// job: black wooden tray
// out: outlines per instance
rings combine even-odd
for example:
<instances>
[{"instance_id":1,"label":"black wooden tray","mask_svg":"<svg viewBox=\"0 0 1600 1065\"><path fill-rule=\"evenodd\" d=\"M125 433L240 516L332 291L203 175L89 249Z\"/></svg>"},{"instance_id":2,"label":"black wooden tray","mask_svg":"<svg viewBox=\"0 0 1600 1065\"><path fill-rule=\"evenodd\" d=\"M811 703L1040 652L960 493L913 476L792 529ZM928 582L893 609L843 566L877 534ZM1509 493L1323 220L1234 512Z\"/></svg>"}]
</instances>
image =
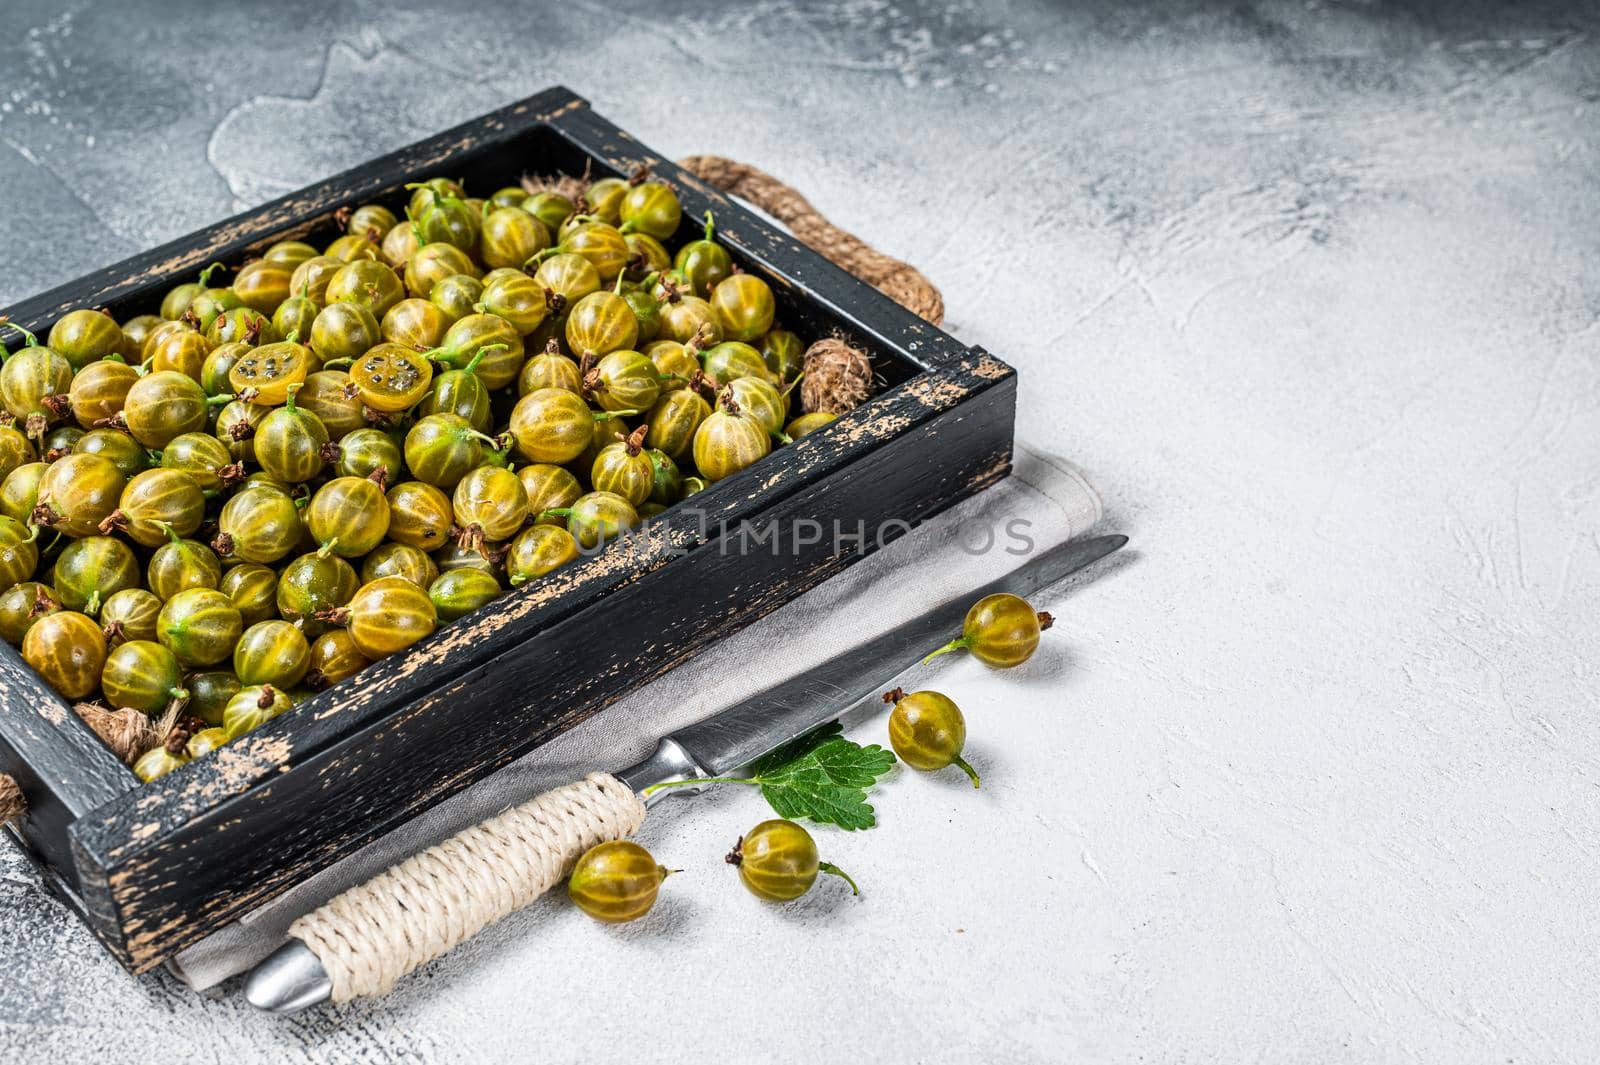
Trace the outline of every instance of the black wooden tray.
<instances>
[{"instance_id":1,"label":"black wooden tray","mask_svg":"<svg viewBox=\"0 0 1600 1065\"><path fill-rule=\"evenodd\" d=\"M652 536L621 541L514 592L205 758L144 786L7 645L0 644L0 769L22 784L29 813L13 827L113 956L140 972L484 776L836 572L913 524L1004 477L1010 470L1016 379L1011 367L927 324L607 122L567 89L555 88L20 304L10 311L15 322L41 333L70 309L104 306L119 318L155 310L164 290L215 260L231 265L283 238L332 239L337 209L366 202L403 203L406 182L444 174L486 191L534 173L625 175L644 164L679 191L687 233L708 207L716 212L719 235L742 267L767 279L777 294L780 320L804 337L841 334L869 350L884 387L860 408L692 498L649 524Z\"/></svg>"}]
</instances>

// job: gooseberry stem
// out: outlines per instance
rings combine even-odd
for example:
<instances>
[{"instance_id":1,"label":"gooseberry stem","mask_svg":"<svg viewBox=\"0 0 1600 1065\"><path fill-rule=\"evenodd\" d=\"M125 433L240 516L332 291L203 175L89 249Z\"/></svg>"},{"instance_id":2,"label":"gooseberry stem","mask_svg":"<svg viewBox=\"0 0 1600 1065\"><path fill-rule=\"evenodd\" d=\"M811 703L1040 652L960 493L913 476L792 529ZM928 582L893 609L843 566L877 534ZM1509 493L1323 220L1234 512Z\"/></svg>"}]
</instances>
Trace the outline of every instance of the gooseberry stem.
<instances>
[{"instance_id":1,"label":"gooseberry stem","mask_svg":"<svg viewBox=\"0 0 1600 1065\"><path fill-rule=\"evenodd\" d=\"M713 212L709 209L704 212L705 225L704 228L704 240L708 242L712 242L714 238L714 219Z\"/></svg>"},{"instance_id":2,"label":"gooseberry stem","mask_svg":"<svg viewBox=\"0 0 1600 1065\"><path fill-rule=\"evenodd\" d=\"M959 755L956 755L951 762L956 765L964 771L970 779L975 789L980 787L980 779L978 774L970 764Z\"/></svg>"},{"instance_id":3,"label":"gooseberry stem","mask_svg":"<svg viewBox=\"0 0 1600 1065\"><path fill-rule=\"evenodd\" d=\"M663 789L682 786L727 783L757 784L761 781L751 778L725 777L703 777L661 782L646 787L641 794L647 796Z\"/></svg>"},{"instance_id":4,"label":"gooseberry stem","mask_svg":"<svg viewBox=\"0 0 1600 1065\"><path fill-rule=\"evenodd\" d=\"M925 665L933 659L941 655L955 651L969 648L972 643L970 638L964 636L951 641L928 655L921 662Z\"/></svg>"},{"instance_id":5,"label":"gooseberry stem","mask_svg":"<svg viewBox=\"0 0 1600 1065\"><path fill-rule=\"evenodd\" d=\"M39 346L38 340L35 334L12 321L7 317L0 317L0 324L21 334L24 338L25 347L35 347Z\"/></svg>"},{"instance_id":6,"label":"gooseberry stem","mask_svg":"<svg viewBox=\"0 0 1600 1065\"><path fill-rule=\"evenodd\" d=\"M826 861L819 861L818 866L819 871L841 878L851 886L853 895L860 896L859 888L851 877L840 868Z\"/></svg>"}]
</instances>

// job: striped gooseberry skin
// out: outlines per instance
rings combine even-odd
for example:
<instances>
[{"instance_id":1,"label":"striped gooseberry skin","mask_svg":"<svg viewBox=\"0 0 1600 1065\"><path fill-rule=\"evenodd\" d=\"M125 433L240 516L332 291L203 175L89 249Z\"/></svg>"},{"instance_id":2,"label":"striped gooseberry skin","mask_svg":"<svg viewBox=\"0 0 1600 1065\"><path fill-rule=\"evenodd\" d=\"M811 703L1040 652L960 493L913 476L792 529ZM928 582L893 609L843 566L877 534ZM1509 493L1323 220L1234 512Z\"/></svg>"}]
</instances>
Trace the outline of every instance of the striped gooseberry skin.
<instances>
[{"instance_id":1,"label":"striped gooseberry skin","mask_svg":"<svg viewBox=\"0 0 1600 1065\"><path fill-rule=\"evenodd\" d=\"M348 678L371 664L369 659L358 650L348 632L341 628L333 628L319 636L311 644L309 657L311 672L308 677L314 687L326 687Z\"/></svg>"},{"instance_id":2,"label":"striped gooseberry skin","mask_svg":"<svg viewBox=\"0 0 1600 1065\"><path fill-rule=\"evenodd\" d=\"M439 346L452 320L440 307L426 300L413 296L396 304L385 313L380 324L383 340L418 351L424 351Z\"/></svg>"},{"instance_id":3,"label":"striped gooseberry skin","mask_svg":"<svg viewBox=\"0 0 1600 1065\"><path fill-rule=\"evenodd\" d=\"M491 268L515 267L519 268L550 245L552 235L541 221L519 207L503 207L489 213L484 220L479 239L479 252L484 262Z\"/></svg>"},{"instance_id":4,"label":"striped gooseberry skin","mask_svg":"<svg viewBox=\"0 0 1600 1065\"><path fill-rule=\"evenodd\" d=\"M211 548L196 541L174 537L167 543L156 549L146 566L146 585L155 596L164 601L169 600L184 591L199 588L217 589L221 577L221 563Z\"/></svg>"},{"instance_id":5,"label":"striped gooseberry skin","mask_svg":"<svg viewBox=\"0 0 1600 1065\"><path fill-rule=\"evenodd\" d=\"M74 418L84 429L90 429L98 422L112 417L123 408L129 392L140 376L136 368L120 361L102 360L84 367L74 376L67 394Z\"/></svg>"},{"instance_id":6,"label":"striped gooseberry skin","mask_svg":"<svg viewBox=\"0 0 1600 1065\"><path fill-rule=\"evenodd\" d=\"M22 643L22 657L47 683L65 698L81 700L97 690L107 652L105 637L98 624L85 614L71 611L59 611L40 618L27 630Z\"/></svg>"},{"instance_id":7,"label":"striped gooseberry skin","mask_svg":"<svg viewBox=\"0 0 1600 1065\"><path fill-rule=\"evenodd\" d=\"M381 256L378 243L364 234L346 234L333 240L324 251L325 255L344 263L349 263L364 259L378 260Z\"/></svg>"},{"instance_id":8,"label":"striped gooseberry skin","mask_svg":"<svg viewBox=\"0 0 1600 1065\"><path fill-rule=\"evenodd\" d=\"M273 410L258 424L252 442L255 460L269 475L282 482L293 484L309 481L320 473L325 463L321 449L330 441L326 428L313 413L300 409L291 398L286 406Z\"/></svg>"},{"instance_id":9,"label":"striped gooseberry skin","mask_svg":"<svg viewBox=\"0 0 1600 1065\"><path fill-rule=\"evenodd\" d=\"M53 464L38 461L25 463L8 474L0 484L0 514L22 523L30 522L38 500L38 493L44 475Z\"/></svg>"},{"instance_id":10,"label":"striped gooseberry skin","mask_svg":"<svg viewBox=\"0 0 1600 1065\"><path fill-rule=\"evenodd\" d=\"M297 406L317 417L322 423L331 441L339 441L367 426L360 397L347 394L346 389L351 383L351 376L342 370L320 370L308 375L302 387L294 396Z\"/></svg>"},{"instance_id":11,"label":"striped gooseberry skin","mask_svg":"<svg viewBox=\"0 0 1600 1065\"><path fill-rule=\"evenodd\" d=\"M292 708L293 703L283 691L271 685L241 687L228 701L223 712L222 727L232 741Z\"/></svg>"},{"instance_id":12,"label":"striped gooseberry skin","mask_svg":"<svg viewBox=\"0 0 1600 1065\"><path fill-rule=\"evenodd\" d=\"M236 676L229 670L209 670L187 674L186 683L190 698L185 708L187 712L199 717L211 726L220 726L223 722L226 705L242 687Z\"/></svg>"},{"instance_id":13,"label":"striped gooseberry skin","mask_svg":"<svg viewBox=\"0 0 1600 1065\"><path fill-rule=\"evenodd\" d=\"M451 244L440 242L423 244L410 255L404 275L407 290L413 297L429 299L437 285L446 278L464 275L475 279L480 276L480 269L465 252Z\"/></svg>"},{"instance_id":14,"label":"striped gooseberry skin","mask_svg":"<svg viewBox=\"0 0 1600 1065\"><path fill-rule=\"evenodd\" d=\"M155 371L141 378L132 385L127 395L122 412L128 431L143 445L158 450L180 435L205 429L208 419L209 406L206 395L197 380L175 371Z\"/></svg>"},{"instance_id":15,"label":"striped gooseberry skin","mask_svg":"<svg viewBox=\"0 0 1600 1065\"><path fill-rule=\"evenodd\" d=\"M518 395L525 395L542 388L559 388L578 394L582 388L582 375L576 362L557 351L546 350L527 359L520 372L518 382Z\"/></svg>"},{"instance_id":16,"label":"striped gooseberry skin","mask_svg":"<svg viewBox=\"0 0 1600 1065\"><path fill-rule=\"evenodd\" d=\"M885 701L894 703L888 724L888 735L894 751L905 762L918 770L935 771L956 763L969 776L975 788L980 784L977 774L961 756L966 737L965 718L955 702L941 693L927 690L907 694L900 688L884 695Z\"/></svg>"},{"instance_id":17,"label":"striped gooseberry skin","mask_svg":"<svg viewBox=\"0 0 1600 1065\"><path fill-rule=\"evenodd\" d=\"M512 324L499 316L491 314L473 313L460 318L447 330L442 345L443 352L453 356L453 363L465 365L481 353L474 370L491 392L507 387L517 380L525 357L525 349L522 336Z\"/></svg>"},{"instance_id":18,"label":"striped gooseberry skin","mask_svg":"<svg viewBox=\"0 0 1600 1065\"><path fill-rule=\"evenodd\" d=\"M614 840L597 845L586 852L575 865L568 881L568 895L585 914L604 923L624 923L643 917L655 904L661 884L671 872L660 866L645 848L629 840Z\"/></svg>"},{"instance_id":19,"label":"striped gooseberry skin","mask_svg":"<svg viewBox=\"0 0 1600 1065\"><path fill-rule=\"evenodd\" d=\"M427 552L413 546L387 541L365 557L361 569L361 583L368 583L381 578L393 576L404 578L426 590L439 575L438 566Z\"/></svg>"},{"instance_id":20,"label":"striped gooseberry skin","mask_svg":"<svg viewBox=\"0 0 1600 1065\"><path fill-rule=\"evenodd\" d=\"M386 495L390 516L388 535L394 542L427 551L437 550L448 540L453 517L451 498L436 486L420 481L405 481L389 489Z\"/></svg>"},{"instance_id":21,"label":"striped gooseberry skin","mask_svg":"<svg viewBox=\"0 0 1600 1065\"><path fill-rule=\"evenodd\" d=\"M168 541L168 529L182 537L194 532L204 519L206 502L203 491L192 477L175 469L157 468L139 472L127 481L119 500L118 511L122 520L116 524L130 538L145 547L156 547Z\"/></svg>"},{"instance_id":22,"label":"striped gooseberry skin","mask_svg":"<svg viewBox=\"0 0 1600 1065\"><path fill-rule=\"evenodd\" d=\"M209 348L214 349L223 345L244 344L247 350L263 345L271 345L283 339L277 332L270 317L248 308L236 307L222 312L206 325L204 335Z\"/></svg>"},{"instance_id":23,"label":"striped gooseberry skin","mask_svg":"<svg viewBox=\"0 0 1600 1065\"><path fill-rule=\"evenodd\" d=\"M613 493L620 496L636 507L645 502L650 496L654 484L655 468L649 457L641 448L642 440L630 437L627 441L608 444L600 450L591 467L590 482L596 491Z\"/></svg>"},{"instance_id":24,"label":"striped gooseberry skin","mask_svg":"<svg viewBox=\"0 0 1600 1065\"><path fill-rule=\"evenodd\" d=\"M342 261L328 256L316 256L299 263L291 277L291 290L298 296L303 296L322 306L327 304L326 291L331 278L345 265ZM302 341L310 335L302 334Z\"/></svg>"},{"instance_id":25,"label":"striped gooseberry skin","mask_svg":"<svg viewBox=\"0 0 1600 1065\"><path fill-rule=\"evenodd\" d=\"M592 549L638 526L641 520L635 507L624 498L609 492L595 491L586 494L574 502L567 517L567 528L577 542L587 549Z\"/></svg>"},{"instance_id":26,"label":"striped gooseberry skin","mask_svg":"<svg viewBox=\"0 0 1600 1065\"><path fill-rule=\"evenodd\" d=\"M310 621L318 612L338 609L347 603L361 584L353 565L325 548L298 557L284 567L279 577L276 593L277 608L282 617L291 621Z\"/></svg>"},{"instance_id":27,"label":"striped gooseberry skin","mask_svg":"<svg viewBox=\"0 0 1600 1065\"><path fill-rule=\"evenodd\" d=\"M574 304L590 294L600 290L602 283L599 273L586 257L565 252L543 260L535 272L534 279L539 285L565 300L568 305Z\"/></svg>"},{"instance_id":28,"label":"striped gooseberry skin","mask_svg":"<svg viewBox=\"0 0 1600 1065\"><path fill-rule=\"evenodd\" d=\"M695 465L706 479L712 482L721 480L748 467L770 452L771 435L756 419L730 408L715 411L704 420L696 431L693 444L693 454Z\"/></svg>"},{"instance_id":29,"label":"striped gooseberry skin","mask_svg":"<svg viewBox=\"0 0 1600 1065\"><path fill-rule=\"evenodd\" d=\"M152 592L143 588L129 588L111 594L102 604L99 617L103 629L108 635L108 642L135 640L155 641L157 637L157 619L163 602Z\"/></svg>"},{"instance_id":30,"label":"striped gooseberry skin","mask_svg":"<svg viewBox=\"0 0 1600 1065\"><path fill-rule=\"evenodd\" d=\"M301 541L300 513L290 496L271 487L263 485L244 489L225 502L218 519L219 535L215 543L219 555L260 564L271 564L287 556Z\"/></svg>"},{"instance_id":31,"label":"striped gooseberry skin","mask_svg":"<svg viewBox=\"0 0 1600 1065\"><path fill-rule=\"evenodd\" d=\"M561 250L584 257L596 270L603 284L613 281L625 268L630 252L624 236L615 226L602 222L586 222L577 225L562 237Z\"/></svg>"},{"instance_id":32,"label":"striped gooseberry skin","mask_svg":"<svg viewBox=\"0 0 1600 1065\"><path fill-rule=\"evenodd\" d=\"M704 353L703 366L706 376L719 386L724 386L739 378L754 377L769 381L774 380L760 352L750 345L739 341L725 341L712 346Z\"/></svg>"},{"instance_id":33,"label":"striped gooseberry skin","mask_svg":"<svg viewBox=\"0 0 1600 1065\"><path fill-rule=\"evenodd\" d=\"M706 300L696 296L682 295L663 305L660 311L660 337L686 345L693 341L709 345L720 342L724 339L712 307Z\"/></svg>"},{"instance_id":34,"label":"striped gooseberry skin","mask_svg":"<svg viewBox=\"0 0 1600 1065\"><path fill-rule=\"evenodd\" d=\"M661 451L675 460L684 457L692 448L696 432L701 424L713 412L710 404L695 391L688 389L674 389L663 394L645 416L644 420L648 426L645 441L647 446Z\"/></svg>"},{"instance_id":35,"label":"striped gooseberry skin","mask_svg":"<svg viewBox=\"0 0 1600 1065\"><path fill-rule=\"evenodd\" d=\"M441 573L428 588L429 599L433 602L440 623L449 623L466 615L499 597L503 590L495 575L483 569L469 568L455 568Z\"/></svg>"},{"instance_id":36,"label":"striped gooseberry skin","mask_svg":"<svg viewBox=\"0 0 1600 1065\"><path fill-rule=\"evenodd\" d=\"M697 348L671 340L656 340L644 346L642 353L652 361L663 381L663 389L678 389L686 387L701 368Z\"/></svg>"},{"instance_id":37,"label":"striped gooseberry skin","mask_svg":"<svg viewBox=\"0 0 1600 1065\"><path fill-rule=\"evenodd\" d=\"M788 404L784 395L770 382L762 378L743 377L731 380L718 395L718 409L726 409L725 398L732 400L740 411L757 421L770 434L776 434L781 430L787 416Z\"/></svg>"},{"instance_id":38,"label":"striped gooseberry skin","mask_svg":"<svg viewBox=\"0 0 1600 1065\"><path fill-rule=\"evenodd\" d=\"M451 413L463 418L477 430L487 432L492 426L493 412L490 391L475 371L485 355L478 354L465 367L449 369L434 379L430 390L418 408L419 414Z\"/></svg>"},{"instance_id":39,"label":"striped gooseberry skin","mask_svg":"<svg viewBox=\"0 0 1600 1065\"><path fill-rule=\"evenodd\" d=\"M229 657L242 632L242 616L230 598L216 589L188 589L166 601L158 617L158 640L184 664L190 666L212 665Z\"/></svg>"},{"instance_id":40,"label":"striped gooseberry skin","mask_svg":"<svg viewBox=\"0 0 1600 1065\"><path fill-rule=\"evenodd\" d=\"M0 589L31 578L38 566L39 554L37 530L28 528L23 522L7 516L0 516Z\"/></svg>"},{"instance_id":41,"label":"striped gooseberry skin","mask_svg":"<svg viewBox=\"0 0 1600 1065\"><path fill-rule=\"evenodd\" d=\"M103 427L85 432L72 446L73 452L85 454L97 454L111 461L128 478L151 467L151 453L129 435L116 429ZM15 433L14 429L0 432L0 440L7 439L7 433ZM24 462L35 461L23 454Z\"/></svg>"},{"instance_id":42,"label":"striped gooseberry skin","mask_svg":"<svg viewBox=\"0 0 1600 1065\"><path fill-rule=\"evenodd\" d=\"M773 819L758 824L743 837L735 849L741 880L754 895L769 901L789 901L804 895L814 884L820 869L819 855L813 837L801 826L789 820Z\"/></svg>"},{"instance_id":43,"label":"striped gooseberry skin","mask_svg":"<svg viewBox=\"0 0 1600 1065\"><path fill-rule=\"evenodd\" d=\"M567 464L579 457L594 437L594 414L580 396L564 389L542 388L529 393L521 398L512 411L509 428L522 455L533 463Z\"/></svg>"},{"instance_id":44,"label":"striped gooseberry skin","mask_svg":"<svg viewBox=\"0 0 1600 1065\"><path fill-rule=\"evenodd\" d=\"M265 620L252 625L244 631L234 649L232 658L234 673L244 685L271 685L281 688L292 687L304 677L309 667L309 644L300 628L285 620Z\"/></svg>"},{"instance_id":45,"label":"striped gooseberry skin","mask_svg":"<svg viewBox=\"0 0 1600 1065\"><path fill-rule=\"evenodd\" d=\"M418 420L407 432L404 443L404 461L407 468L417 480L442 488L453 488L460 479L483 462L485 437L463 418L451 413L429 414Z\"/></svg>"},{"instance_id":46,"label":"striped gooseberry skin","mask_svg":"<svg viewBox=\"0 0 1600 1065\"><path fill-rule=\"evenodd\" d=\"M638 321L631 308L621 296L609 291L596 291L582 298L570 309L565 328L565 335L569 348L580 356L590 355L602 356L614 351L633 348L638 341Z\"/></svg>"},{"instance_id":47,"label":"striped gooseberry skin","mask_svg":"<svg viewBox=\"0 0 1600 1065\"><path fill-rule=\"evenodd\" d=\"M538 523L566 526L564 517L541 518L545 511L570 507L583 493L583 488L576 476L562 467L544 463L534 463L521 467L516 473L527 495L529 512Z\"/></svg>"},{"instance_id":48,"label":"striped gooseberry skin","mask_svg":"<svg viewBox=\"0 0 1600 1065\"><path fill-rule=\"evenodd\" d=\"M382 262L366 259L359 259L346 264L330 278L325 294L326 303L353 302L366 306L379 320L394 306L407 296L405 287L393 268Z\"/></svg>"},{"instance_id":49,"label":"striped gooseberry skin","mask_svg":"<svg viewBox=\"0 0 1600 1065\"><path fill-rule=\"evenodd\" d=\"M381 329L378 320L367 307L353 303L335 303L325 306L314 321L309 339L310 347L324 363L343 358L355 359L381 340Z\"/></svg>"},{"instance_id":50,"label":"striped gooseberry skin","mask_svg":"<svg viewBox=\"0 0 1600 1065\"><path fill-rule=\"evenodd\" d=\"M760 337L771 329L775 313L775 302L771 289L763 279L747 273L738 273L725 278L716 285L708 301L724 338L728 340L749 342Z\"/></svg>"},{"instance_id":51,"label":"striped gooseberry skin","mask_svg":"<svg viewBox=\"0 0 1600 1065\"><path fill-rule=\"evenodd\" d=\"M40 617L63 609L52 587L39 581L22 581L12 584L0 593L0 638L18 647L29 629Z\"/></svg>"},{"instance_id":52,"label":"striped gooseberry skin","mask_svg":"<svg viewBox=\"0 0 1600 1065\"><path fill-rule=\"evenodd\" d=\"M572 535L566 529L552 525L534 525L523 531L511 543L505 562L510 582L514 587L551 572L578 557L578 546Z\"/></svg>"},{"instance_id":53,"label":"striped gooseberry skin","mask_svg":"<svg viewBox=\"0 0 1600 1065\"><path fill-rule=\"evenodd\" d=\"M484 311L504 318L525 336L538 327L549 314L549 306L544 289L536 280L520 272L499 278L486 286L481 304Z\"/></svg>"},{"instance_id":54,"label":"striped gooseberry skin","mask_svg":"<svg viewBox=\"0 0 1600 1065\"><path fill-rule=\"evenodd\" d=\"M140 565L131 548L121 540L110 536L94 535L70 542L57 558L52 569L51 583L61 604L69 610L77 610L96 615L105 599L117 592L138 587L141 579ZM0 573L0 581L11 575ZM25 576L33 575L31 567Z\"/></svg>"},{"instance_id":55,"label":"striped gooseberry skin","mask_svg":"<svg viewBox=\"0 0 1600 1065\"><path fill-rule=\"evenodd\" d=\"M584 382L585 388L591 391L595 401L603 410L612 411L646 410L652 406L661 394L663 384L660 373L653 362L641 353L632 349L625 348L608 353L599 360Z\"/></svg>"},{"instance_id":56,"label":"striped gooseberry skin","mask_svg":"<svg viewBox=\"0 0 1600 1065\"><path fill-rule=\"evenodd\" d=\"M68 454L49 464L38 482L37 505L50 511L48 519L40 522L67 536L82 537L93 535L116 508L126 482L121 472L109 459L93 454Z\"/></svg>"},{"instance_id":57,"label":"striped gooseberry skin","mask_svg":"<svg viewBox=\"0 0 1600 1065\"><path fill-rule=\"evenodd\" d=\"M997 593L982 598L970 608L964 620L962 636L941 650L966 649L986 664L998 668L1008 668L1025 662L1037 650L1041 632L1051 624L1050 614L1037 612L1026 600L1008 593Z\"/></svg>"},{"instance_id":58,"label":"striped gooseberry skin","mask_svg":"<svg viewBox=\"0 0 1600 1065\"><path fill-rule=\"evenodd\" d=\"M270 315L276 307L291 295L291 280L297 268L297 264L278 260L261 259L246 265L239 270L230 286L243 305L263 315Z\"/></svg>"},{"instance_id":59,"label":"striped gooseberry skin","mask_svg":"<svg viewBox=\"0 0 1600 1065\"><path fill-rule=\"evenodd\" d=\"M79 309L68 313L56 321L48 333L47 346L62 356L77 370L122 350L126 342L122 329L108 313L99 310Z\"/></svg>"},{"instance_id":60,"label":"striped gooseberry skin","mask_svg":"<svg viewBox=\"0 0 1600 1065\"><path fill-rule=\"evenodd\" d=\"M276 601L278 574L266 565L246 562L233 566L223 576L218 588L231 599L240 611L243 624L248 627L277 617Z\"/></svg>"},{"instance_id":61,"label":"striped gooseberry skin","mask_svg":"<svg viewBox=\"0 0 1600 1065\"><path fill-rule=\"evenodd\" d=\"M191 330L173 330L161 337L150 354L149 362L152 369L158 371L170 371L184 374L199 383L205 360L212 350L213 346L202 333Z\"/></svg>"},{"instance_id":62,"label":"striped gooseberry skin","mask_svg":"<svg viewBox=\"0 0 1600 1065\"><path fill-rule=\"evenodd\" d=\"M625 192L619 205L619 216L626 231L638 231L660 239L668 239L675 234L681 219L681 206L677 196L669 186L661 182L647 181L631 187Z\"/></svg>"},{"instance_id":63,"label":"striped gooseberry skin","mask_svg":"<svg viewBox=\"0 0 1600 1065\"><path fill-rule=\"evenodd\" d=\"M308 296L295 295L286 300L274 311L271 321L272 332L278 340L292 337L301 342L309 339L316 316L320 313L322 305ZM211 387L204 379L202 383L211 391Z\"/></svg>"},{"instance_id":64,"label":"striped gooseberry skin","mask_svg":"<svg viewBox=\"0 0 1600 1065\"><path fill-rule=\"evenodd\" d=\"M13 426L0 426L0 479L20 466L38 460L38 453L33 444L24 434ZM83 450L74 443L73 450L78 451Z\"/></svg>"},{"instance_id":65,"label":"striped gooseberry skin","mask_svg":"<svg viewBox=\"0 0 1600 1065\"><path fill-rule=\"evenodd\" d=\"M382 543L389 529L390 515L384 490L376 481L362 477L338 477L322 486L312 497L306 511L306 522L313 538L319 544L330 545L334 552L348 559L364 555Z\"/></svg>"},{"instance_id":66,"label":"striped gooseberry skin","mask_svg":"<svg viewBox=\"0 0 1600 1065\"><path fill-rule=\"evenodd\" d=\"M161 452L161 468L182 474L195 484L203 494L209 492L215 493L224 487L223 479L242 476L242 469L233 466L234 459L226 444L210 434L198 432L185 434L174 439Z\"/></svg>"},{"instance_id":67,"label":"striped gooseberry skin","mask_svg":"<svg viewBox=\"0 0 1600 1065\"><path fill-rule=\"evenodd\" d=\"M456 485L452 498L452 509L456 524L463 529L480 531L483 537L491 541L502 541L510 538L525 522L530 511L526 491L517 475L505 467L481 466L467 473Z\"/></svg>"},{"instance_id":68,"label":"striped gooseberry skin","mask_svg":"<svg viewBox=\"0 0 1600 1065\"><path fill-rule=\"evenodd\" d=\"M387 577L365 584L346 605L347 630L356 648L365 656L374 661L405 649L432 633L437 623L434 606L426 591L403 577Z\"/></svg>"},{"instance_id":69,"label":"striped gooseberry skin","mask_svg":"<svg viewBox=\"0 0 1600 1065\"><path fill-rule=\"evenodd\" d=\"M107 702L113 708L131 707L149 715L160 714L174 699L187 698L187 692L183 688L183 669L176 656L167 648L158 643L144 640L133 640L120 644L108 653L102 669L101 686Z\"/></svg>"},{"instance_id":70,"label":"striped gooseberry skin","mask_svg":"<svg viewBox=\"0 0 1600 1065\"><path fill-rule=\"evenodd\" d=\"M68 360L47 347L30 346L13 353L0 368L0 405L16 419L23 420L34 414L41 414L49 418L53 415L45 406L45 400L50 397L69 393L74 370Z\"/></svg>"}]
</instances>

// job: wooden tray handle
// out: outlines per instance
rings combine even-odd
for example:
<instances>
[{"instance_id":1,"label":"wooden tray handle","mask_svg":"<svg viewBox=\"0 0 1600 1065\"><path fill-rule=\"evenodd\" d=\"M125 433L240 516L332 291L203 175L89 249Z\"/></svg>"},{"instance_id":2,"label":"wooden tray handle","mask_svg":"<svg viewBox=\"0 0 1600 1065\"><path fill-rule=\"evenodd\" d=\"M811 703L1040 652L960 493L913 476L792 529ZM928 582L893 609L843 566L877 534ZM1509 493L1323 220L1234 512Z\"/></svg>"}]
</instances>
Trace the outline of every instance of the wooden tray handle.
<instances>
[{"instance_id":1,"label":"wooden tray handle","mask_svg":"<svg viewBox=\"0 0 1600 1065\"><path fill-rule=\"evenodd\" d=\"M944 315L942 293L925 275L909 264L877 251L854 235L832 224L792 187L753 166L718 156L698 155L679 160L677 164L719 190L749 202L785 224L795 236L818 253L934 325L942 325Z\"/></svg>"}]
</instances>

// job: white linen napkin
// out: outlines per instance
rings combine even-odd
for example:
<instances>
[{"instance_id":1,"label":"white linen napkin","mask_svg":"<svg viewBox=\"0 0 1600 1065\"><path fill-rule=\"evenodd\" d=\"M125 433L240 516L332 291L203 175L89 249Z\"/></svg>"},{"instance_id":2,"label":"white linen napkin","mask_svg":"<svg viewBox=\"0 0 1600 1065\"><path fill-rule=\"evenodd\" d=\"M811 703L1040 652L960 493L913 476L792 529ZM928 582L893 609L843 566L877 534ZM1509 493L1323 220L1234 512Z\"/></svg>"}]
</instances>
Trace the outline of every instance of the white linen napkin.
<instances>
[{"instance_id":1,"label":"white linen napkin","mask_svg":"<svg viewBox=\"0 0 1600 1065\"><path fill-rule=\"evenodd\" d=\"M168 965L195 990L204 990L252 967L284 942L288 926L300 915L416 853L489 816L596 770L619 769L647 757L660 736L698 721L754 693L806 671L940 603L1002 576L1034 554L1087 532L1101 517L1101 498L1082 473L1063 460L1018 447L1012 476L915 530L520 759L308 879L179 954ZM782 633L783 655L760 653Z\"/></svg>"}]
</instances>

